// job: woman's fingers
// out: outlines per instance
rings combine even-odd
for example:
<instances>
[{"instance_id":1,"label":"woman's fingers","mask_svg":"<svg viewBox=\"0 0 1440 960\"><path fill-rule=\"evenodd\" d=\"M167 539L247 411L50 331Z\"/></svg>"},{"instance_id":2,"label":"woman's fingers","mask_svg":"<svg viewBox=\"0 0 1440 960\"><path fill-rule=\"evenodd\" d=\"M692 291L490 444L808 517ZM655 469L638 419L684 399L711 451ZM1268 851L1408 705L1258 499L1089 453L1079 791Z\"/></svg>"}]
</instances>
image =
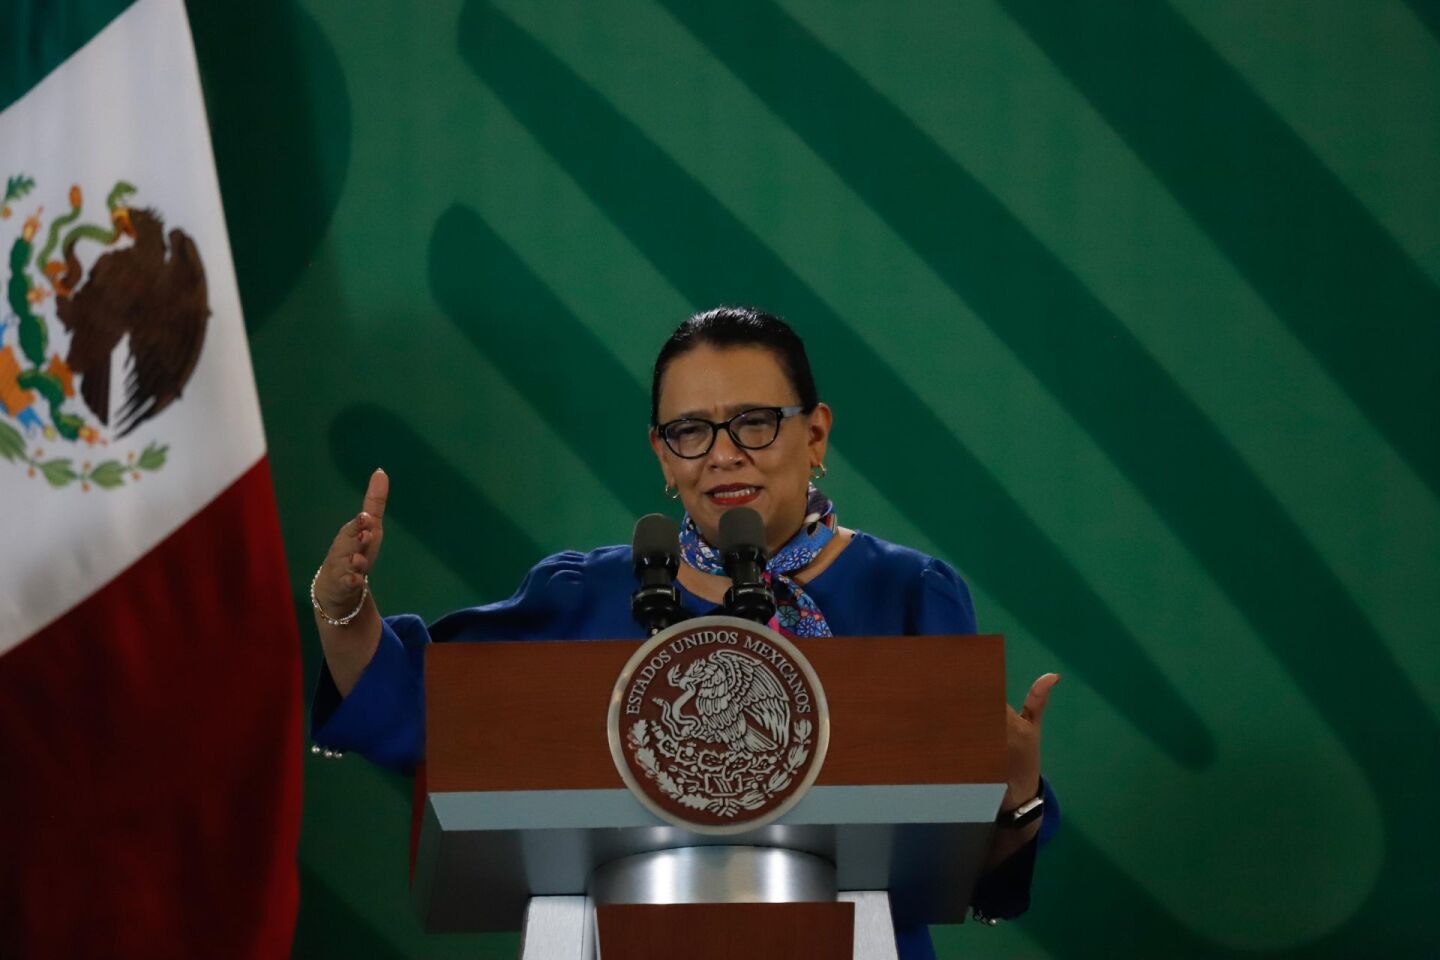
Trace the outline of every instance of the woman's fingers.
<instances>
[{"instance_id":1,"label":"woman's fingers","mask_svg":"<svg viewBox=\"0 0 1440 960\"><path fill-rule=\"evenodd\" d=\"M1059 674L1053 673L1046 673L1035 681L1026 696L1021 713L1023 718L1036 726L1040 726L1052 689L1061 678Z\"/></svg>"},{"instance_id":2,"label":"woman's fingers","mask_svg":"<svg viewBox=\"0 0 1440 960\"><path fill-rule=\"evenodd\" d=\"M345 555L358 551L372 555L382 533L364 513L341 528L332 544L331 555Z\"/></svg>"},{"instance_id":3,"label":"woman's fingers","mask_svg":"<svg viewBox=\"0 0 1440 960\"><path fill-rule=\"evenodd\" d=\"M338 554L330 558L322 569L322 580L327 572L335 581L348 584L347 575L352 574L358 574L362 577L369 572L369 561L364 555L356 552Z\"/></svg>"},{"instance_id":4,"label":"woman's fingers","mask_svg":"<svg viewBox=\"0 0 1440 960\"><path fill-rule=\"evenodd\" d=\"M388 478L383 470L377 469L370 478L363 501L362 511L339 528L315 584L316 596L327 610L331 605L352 605L359 597L365 578L373 568L383 539L383 516L388 496Z\"/></svg>"},{"instance_id":5,"label":"woman's fingers","mask_svg":"<svg viewBox=\"0 0 1440 960\"><path fill-rule=\"evenodd\" d=\"M360 530L357 535L357 539L360 550L373 560L377 556L384 534L382 526L376 521Z\"/></svg>"},{"instance_id":6,"label":"woman's fingers","mask_svg":"<svg viewBox=\"0 0 1440 960\"><path fill-rule=\"evenodd\" d=\"M343 527L332 544L329 560L339 559L344 561L350 569L368 572L375 562L383 535L382 531L374 526L373 520L366 524L367 515L363 514L350 523Z\"/></svg>"},{"instance_id":7,"label":"woman's fingers","mask_svg":"<svg viewBox=\"0 0 1440 960\"><path fill-rule=\"evenodd\" d=\"M372 563L378 553L380 543L383 538L383 516L387 504L389 488L388 476L383 470L377 468L371 475L364 498L361 513L354 519L355 541L355 548L366 555Z\"/></svg>"},{"instance_id":8,"label":"woman's fingers","mask_svg":"<svg viewBox=\"0 0 1440 960\"><path fill-rule=\"evenodd\" d=\"M362 507L363 512L371 515L375 520L377 524L383 519L389 492L389 484L388 475L381 469L377 468L371 475L367 488Z\"/></svg>"},{"instance_id":9,"label":"woman's fingers","mask_svg":"<svg viewBox=\"0 0 1440 960\"><path fill-rule=\"evenodd\" d=\"M367 510L361 512L341 527L332 543L330 556L345 556L358 552L363 553L373 562L383 539L383 525L379 517ZM367 495L366 502L374 506L374 498ZM383 510L383 498L379 503ZM372 480L372 489L375 484Z\"/></svg>"}]
</instances>

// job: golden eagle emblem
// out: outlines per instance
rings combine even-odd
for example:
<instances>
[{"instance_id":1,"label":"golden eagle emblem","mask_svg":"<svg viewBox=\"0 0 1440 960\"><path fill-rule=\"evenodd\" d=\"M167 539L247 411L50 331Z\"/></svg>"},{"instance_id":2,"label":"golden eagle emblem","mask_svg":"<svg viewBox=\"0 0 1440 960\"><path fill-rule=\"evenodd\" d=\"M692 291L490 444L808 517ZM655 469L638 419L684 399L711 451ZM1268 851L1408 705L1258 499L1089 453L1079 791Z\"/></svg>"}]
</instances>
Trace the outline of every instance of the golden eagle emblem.
<instances>
[{"instance_id":1,"label":"golden eagle emblem","mask_svg":"<svg viewBox=\"0 0 1440 960\"><path fill-rule=\"evenodd\" d=\"M85 195L78 184L68 189L66 212L46 222L41 204L18 217L22 201L29 207L36 183L21 173L7 178L0 213L0 237L18 223L10 242L0 322L0 458L26 465L31 476L41 476L52 486L116 488L164 465L169 447L156 442L109 457L45 456L45 444L109 448L179 400L199 361L210 315L204 264L194 241L182 228L167 228L160 211L132 204L138 188L122 179L110 186L102 222L84 222Z\"/></svg>"}]
</instances>

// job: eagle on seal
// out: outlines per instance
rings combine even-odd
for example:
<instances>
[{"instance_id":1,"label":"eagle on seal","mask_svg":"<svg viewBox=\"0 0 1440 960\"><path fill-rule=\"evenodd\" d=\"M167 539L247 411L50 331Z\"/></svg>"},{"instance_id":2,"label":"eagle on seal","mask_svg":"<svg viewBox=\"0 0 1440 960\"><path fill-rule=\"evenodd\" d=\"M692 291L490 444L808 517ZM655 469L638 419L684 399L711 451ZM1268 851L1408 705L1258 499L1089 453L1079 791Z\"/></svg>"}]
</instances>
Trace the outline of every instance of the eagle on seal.
<instances>
[{"instance_id":1,"label":"eagle on seal","mask_svg":"<svg viewBox=\"0 0 1440 960\"><path fill-rule=\"evenodd\" d=\"M133 244L101 254L78 289L57 286L57 316L71 334L67 365L80 379L79 391L92 414L123 437L176 401L197 366L210 314L204 266L193 239L179 228L165 232L164 221L154 209L123 209L125 232L133 236ZM125 380L123 401L116 412L110 410L112 353L128 334L131 363ZM69 242L65 246L65 278L79 275L80 265Z\"/></svg>"},{"instance_id":2,"label":"eagle on seal","mask_svg":"<svg viewBox=\"0 0 1440 960\"><path fill-rule=\"evenodd\" d=\"M671 685L684 691L673 703L658 699L662 721L677 738L694 737L726 745L731 751L760 752L785 748L789 739L788 697L774 676L757 659L736 651L718 650L689 664L683 673L673 666L666 677ZM695 716L685 716L680 710L693 698L695 703Z\"/></svg>"}]
</instances>

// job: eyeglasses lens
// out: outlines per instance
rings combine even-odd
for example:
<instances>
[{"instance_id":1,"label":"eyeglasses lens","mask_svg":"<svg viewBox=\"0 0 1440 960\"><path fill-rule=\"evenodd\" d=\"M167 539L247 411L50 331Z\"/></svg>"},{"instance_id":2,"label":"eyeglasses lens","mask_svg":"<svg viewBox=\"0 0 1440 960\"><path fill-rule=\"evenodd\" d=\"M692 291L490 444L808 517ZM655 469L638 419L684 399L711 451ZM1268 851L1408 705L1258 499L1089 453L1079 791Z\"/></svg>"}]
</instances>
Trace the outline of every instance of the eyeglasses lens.
<instances>
[{"instance_id":1,"label":"eyeglasses lens","mask_svg":"<svg viewBox=\"0 0 1440 960\"><path fill-rule=\"evenodd\" d=\"M713 429L709 423L699 420L683 420L671 423L666 427L664 435L666 442L675 453L682 457L698 457L707 451L711 444L713 433Z\"/></svg>"},{"instance_id":2,"label":"eyeglasses lens","mask_svg":"<svg viewBox=\"0 0 1440 960\"><path fill-rule=\"evenodd\" d=\"M730 421L730 432L740 446L755 449L762 448L775 440L779 420L775 410L754 410L742 413Z\"/></svg>"}]
</instances>

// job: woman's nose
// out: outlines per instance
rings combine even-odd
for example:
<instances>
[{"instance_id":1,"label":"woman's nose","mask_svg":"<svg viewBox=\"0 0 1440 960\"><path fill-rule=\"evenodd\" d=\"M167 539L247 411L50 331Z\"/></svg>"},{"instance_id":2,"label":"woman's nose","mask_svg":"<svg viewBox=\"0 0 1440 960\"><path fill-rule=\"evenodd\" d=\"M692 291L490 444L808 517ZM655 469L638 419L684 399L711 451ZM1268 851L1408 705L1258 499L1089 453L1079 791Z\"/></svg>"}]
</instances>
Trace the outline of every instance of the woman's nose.
<instances>
[{"instance_id":1,"label":"woman's nose","mask_svg":"<svg viewBox=\"0 0 1440 960\"><path fill-rule=\"evenodd\" d=\"M721 428L716 431L715 439L707 458L712 462L724 465L730 464L745 458L744 449L737 445L727 429Z\"/></svg>"}]
</instances>

